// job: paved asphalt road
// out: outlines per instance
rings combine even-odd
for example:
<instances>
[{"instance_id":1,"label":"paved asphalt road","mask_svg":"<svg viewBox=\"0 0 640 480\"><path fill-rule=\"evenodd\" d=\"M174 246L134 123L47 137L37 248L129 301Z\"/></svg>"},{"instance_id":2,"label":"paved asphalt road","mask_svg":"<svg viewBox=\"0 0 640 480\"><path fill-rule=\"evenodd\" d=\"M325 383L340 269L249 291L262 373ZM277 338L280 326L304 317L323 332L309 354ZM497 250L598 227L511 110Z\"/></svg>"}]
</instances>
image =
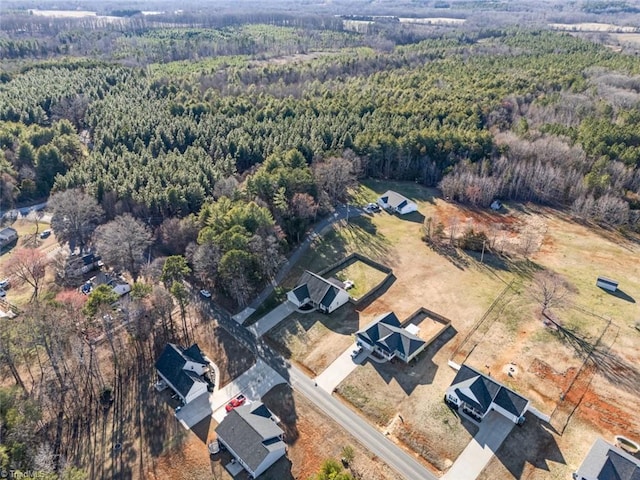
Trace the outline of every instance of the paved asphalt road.
<instances>
[{"instance_id":1,"label":"paved asphalt road","mask_svg":"<svg viewBox=\"0 0 640 480\"><path fill-rule=\"evenodd\" d=\"M15 218L19 215L26 215L33 211L40 211L47 207L47 202L43 202L38 204L12 209L5 211L0 210L0 217Z\"/></svg>"},{"instance_id":2,"label":"paved asphalt road","mask_svg":"<svg viewBox=\"0 0 640 480\"><path fill-rule=\"evenodd\" d=\"M257 338L245 327L233 320L228 312L208 301L202 303L218 321L220 325L241 342L258 357L262 359L287 381L291 386L306 397L355 437L361 444L384 461L401 476L408 480L435 480L438 478L411 455L403 450L363 419L331 395L315 385L313 381L300 370L288 362L262 340Z\"/></svg>"},{"instance_id":3,"label":"paved asphalt road","mask_svg":"<svg viewBox=\"0 0 640 480\"><path fill-rule=\"evenodd\" d=\"M313 229L305 239L295 250L283 265L277 273L274 280L276 285L281 283L287 274L309 247L316 236L320 234L325 228L339 220L356 217L364 213L361 209L352 205L344 205L340 204L336 209L334 213L314 225ZM270 283L251 303L247 308L257 309L274 290L274 286Z\"/></svg>"}]
</instances>

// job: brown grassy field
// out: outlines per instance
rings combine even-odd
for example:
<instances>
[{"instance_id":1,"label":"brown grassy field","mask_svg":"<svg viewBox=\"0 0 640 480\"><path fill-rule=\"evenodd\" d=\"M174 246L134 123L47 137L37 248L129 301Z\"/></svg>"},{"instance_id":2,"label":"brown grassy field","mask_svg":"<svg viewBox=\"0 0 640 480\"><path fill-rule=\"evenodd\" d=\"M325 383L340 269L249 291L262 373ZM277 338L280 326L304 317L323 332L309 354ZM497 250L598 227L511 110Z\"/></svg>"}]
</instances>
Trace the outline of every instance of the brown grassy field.
<instances>
[{"instance_id":1,"label":"brown grassy field","mask_svg":"<svg viewBox=\"0 0 640 480\"><path fill-rule=\"evenodd\" d=\"M533 405L553 417L550 425L541 425L535 418L506 444L488 468L485 478L549 478L566 478L579 464L597 434L609 439L620 432L638 440L640 436L640 422L629 419L640 388L640 334L633 327L637 319L636 302L640 297L640 249L637 240L593 225L582 225L554 210L511 204L500 212L467 208L441 200L434 192L414 184L371 181L354 193L355 202L366 203L388 189L395 189L418 202L420 213L404 218L382 213L359 219L319 240L297 269L320 268L355 250L393 268L396 279L379 296L348 315L338 313L335 319L324 318L321 329L312 320L293 317L293 326L281 325L280 342L293 352L292 358L317 373L350 344L344 337L382 312L393 311L402 319L422 305L452 320L452 327L443 339L427 349L409 366L396 362L384 365L369 363L355 370L338 388L337 392L389 435L410 446L441 471L448 469L474 432L443 405L442 396L456 373L446 365L452 355L486 371L532 400ZM468 227L486 231L490 244L481 264L480 255L449 248L431 249L421 239L421 224L428 216L445 223L445 244L452 230L459 236ZM545 326L540 315L540 305L531 292L537 272L555 272L570 290L563 304L550 312L561 327ZM598 274L619 279L622 292L614 296L594 286ZM510 282L514 282L470 340L465 336ZM521 441L531 441L534 447L513 453ZM595 344L594 358L584 361ZM325 361L317 360L321 351Z\"/></svg>"},{"instance_id":2,"label":"brown grassy field","mask_svg":"<svg viewBox=\"0 0 640 480\"><path fill-rule=\"evenodd\" d=\"M5 264L16 250L24 247L37 248L44 253L51 253L59 246L53 234L46 239L40 239L36 232L36 225L33 221L23 219L15 221L11 226L18 232L19 237L15 245L9 248L3 249L0 258L0 278L7 277L4 267ZM11 287L7 292L7 301L20 307L30 300L32 293L32 287L26 284L19 286L14 280ZM54 278L54 274L53 270L50 266L46 272L44 283L47 285L52 285ZM37 231L40 232L50 227L47 223L39 222Z\"/></svg>"},{"instance_id":3,"label":"brown grassy field","mask_svg":"<svg viewBox=\"0 0 640 480\"><path fill-rule=\"evenodd\" d=\"M317 312L305 313L294 313L266 334L268 340L287 358L301 365L314 376L319 374L353 343L353 335L359 328L358 315L354 308L351 304L346 304L330 315L325 315Z\"/></svg>"}]
</instances>

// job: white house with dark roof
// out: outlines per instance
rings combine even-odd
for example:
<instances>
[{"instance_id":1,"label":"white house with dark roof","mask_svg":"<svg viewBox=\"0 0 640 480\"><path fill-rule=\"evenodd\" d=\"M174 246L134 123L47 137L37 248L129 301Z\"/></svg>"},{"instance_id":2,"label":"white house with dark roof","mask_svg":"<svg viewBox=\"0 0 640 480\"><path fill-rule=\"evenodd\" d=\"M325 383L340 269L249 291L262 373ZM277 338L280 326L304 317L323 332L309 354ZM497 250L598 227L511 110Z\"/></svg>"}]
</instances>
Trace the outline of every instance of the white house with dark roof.
<instances>
[{"instance_id":1,"label":"white house with dark roof","mask_svg":"<svg viewBox=\"0 0 640 480\"><path fill-rule=\"evenodd\" d=\"M260 402L256 402L238 407L228 413L216 429L217 439L247 471L252 478L256 478L264 472L280 458L286 454L286 445L283 440L284 431L277 424L275 418L265 405Z\"/></svg>"},{"instance_id":2,"label":"white house with dark roof","mask_svg":"<svg viewBox=\"0 0 640 480\"><path fill-rule=\"evenodd\" d=\"M130 292L131 290L131 285L120 277L109 273L100 272L91 280L96 286L98 285L105 284L111 287L114 292L120 297Z\"/></svg>"},{"instance_id":3,"label":"white house with dark roof","mask_svg":"<svg viewBox=\"0 0 640 480\"><path fill-rule=\"evenodd\" d=\"M332 312L349 301L349 295L341 281L334 279L326 279L310 271L305 271L295 288L287 293L288 300L299 308L309 304L319 311L327 314Z\"/></svg>"},{"instance_id":4,"label":"white house with dark roof","mask_svg":"<svg viewBox=\"0 0 640 480\"><path fill-rule=\"evenodd\" d=\"M573 480L640 480L640 459L634 457L623 450L608 443L599 437L594 443L578 470L573 475Z\"/></svg>"},{"instance_id":5,"label":"white house with dark roof","mask_svg":"<svg viewBox=\"0 0 640 480\"><path fill-rule=\"evenodd\" d=\"M401 215L402 215L417 211L417 204L400 194L396 192L389 190L379 197L377 203L383 208L387 210L391 210Z\"/></svg>"},{"instance_id":6,"label":"white house with dark roof","mask_svg":"<svg viewBox=\"0 0 640 480\"><path fill-rule=\"evenodd\" d=\"M506 417L515 423L520 424L524 421L524 414L529 404L528 400L490 377L466 365L462 365L451 385L446 391L445 398L447 402L480 421L484 418L487 413L494 410Z\"/></svg>"},{"instance_id":7,"label":"white house with dark roof","mask_svg":"<svg viewBox=\"0 0 640 480\"><path fill-rule=\"evenodd\" d=\"M393 312L389 312L382 315L373 320L370 324L356 333L357 343L365 349L376 352L388 360L397 357L407 363L420 353L426 346L426 342L401 326L401 322Z\"/></svg>"},{"instance_id":8,"label":"white house with dark roof","mask_svg":"<svg viewBox=\"0 0 640 480\"><path fill-rule=\"evenodd\" d=\"M208 382L202 377L209 369L209 361L201 351L196 343L187 349L184 349L172 343L168 343L156 363L155 367L161 379L165 381L169 386L173 390L177 393L185 404L190 402L201 395L208 392Z\"/></svg>"}]
</instances>

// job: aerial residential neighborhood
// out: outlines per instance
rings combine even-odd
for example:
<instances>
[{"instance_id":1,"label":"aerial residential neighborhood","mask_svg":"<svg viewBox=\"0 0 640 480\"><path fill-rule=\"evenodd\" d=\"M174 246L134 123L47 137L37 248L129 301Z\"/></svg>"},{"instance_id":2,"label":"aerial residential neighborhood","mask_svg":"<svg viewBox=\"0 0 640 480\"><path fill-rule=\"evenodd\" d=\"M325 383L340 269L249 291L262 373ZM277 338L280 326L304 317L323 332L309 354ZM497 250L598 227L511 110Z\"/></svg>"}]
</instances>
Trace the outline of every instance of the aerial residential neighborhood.
<instances>
[{"instance_id":1,"label":"aerial residential neighborhood","mask_svg":"<svg viewBox=\"0 0 640 480\"><path fill-rule=\"evenodd\" d=\"M166 0L2 0L0 12L0 477L75 480L640 480L640 0L457 0L209 1L173 3Z\"/></svg>"}]
</instances>

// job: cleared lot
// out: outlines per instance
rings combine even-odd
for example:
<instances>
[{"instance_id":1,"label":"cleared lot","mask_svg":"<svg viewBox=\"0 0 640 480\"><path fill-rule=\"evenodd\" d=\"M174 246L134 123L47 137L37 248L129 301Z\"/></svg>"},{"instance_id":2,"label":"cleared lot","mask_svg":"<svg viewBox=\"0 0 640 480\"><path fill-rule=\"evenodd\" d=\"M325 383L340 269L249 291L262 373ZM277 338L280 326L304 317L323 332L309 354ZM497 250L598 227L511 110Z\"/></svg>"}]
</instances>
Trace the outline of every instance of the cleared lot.
<instances>
[{"instance_id":1,"label":"cleared lot","mask_svg":"<svg viewBox=\"0 0 640 480\"><path fill-rule=\"evenodd\" d=\"M389 182L369 182L356 193L357 201L364 204L392 188L418 202L420 214L410 218L395 217L384 212L354 221L317 242L298 269L321 268L354 250L392 267L397 278L370 301L354 311L342 310L328 316L296 320L278 340L291 357L317 374L353 340L347 337L383 312L394 311L402 320L422 305L452 320L452 328L419 356L415 363L366 364L358 368L338 386L338 393L390 435L410 447L444 473L469 442L475 428L458 419L442 402L442 396L456 373L447 366L447 360L458 351L456 358L489 373L532 400L535 407L552 416L552 426L539 426L535 419L519 432L515 446L508 438L487 468L487 478L567 478L583 458L596 434L608 438L621 433L636 439L640 434L640 425L632 413L640 388L640 334L633 328L640 292L640 249L636 240L622 237L619 233L579 224L553 210L508 205L501 213L464 208L444 201L418 185ZM469 228L486 231L491 248L505 255L477 254L450 248L431 249L422 240L421 225L427 217L445 224L443 244L447 246L449 236ZM553 271L568 285L567 308L553 308L551 312L563 328L545 326L540 316L540 305L530 294L536 272ZM513 281L513 286L467 346L461 344L503 289ZM615 296L594 287L598 274L618 279L623 293ZM596 362L584 362L592 345L598 345ZM536 446L529 449L517 449L524 443ZM565 429L562 438L552 430ZM579 430L585 431L585 439L577 438Z\"/></svg>"}]
</instances>

